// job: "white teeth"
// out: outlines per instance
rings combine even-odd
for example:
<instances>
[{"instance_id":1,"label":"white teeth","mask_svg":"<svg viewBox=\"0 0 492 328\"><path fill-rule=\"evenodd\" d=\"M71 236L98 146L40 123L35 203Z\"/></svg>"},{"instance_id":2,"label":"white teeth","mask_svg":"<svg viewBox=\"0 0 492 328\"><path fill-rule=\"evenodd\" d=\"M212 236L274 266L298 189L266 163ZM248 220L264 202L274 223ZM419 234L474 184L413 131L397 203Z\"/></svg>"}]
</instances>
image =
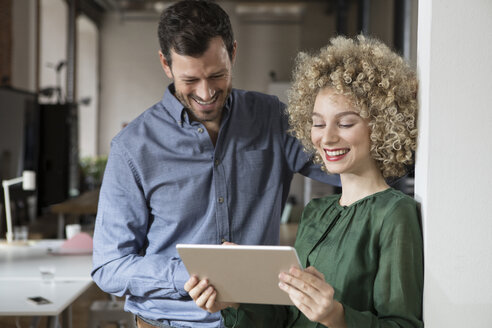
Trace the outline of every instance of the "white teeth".
<instances>
[{"instance_id":1,"label":"white teeth","mask_svg":"<svg viewBox=\"0 0 492 328\"><path fill-rule=\"evenodd\" d=\"M325 153L329 156L339 156L347 153L350 150L344 149L346 150L341 150L331 151L325 150Z\"/></svg>"},{"instance_id":2,"label":"white teeth","mask_svg":"<svg viewBox=\"0 0 492 328\"><path fill-rule=\"evenodd\" d=\"M193 98L195 101L201 105L209 105L215 102L216 98L215 94L214 96L210 101L206 102L199 100L195 98Z\"/></svg>"}]
</instances>

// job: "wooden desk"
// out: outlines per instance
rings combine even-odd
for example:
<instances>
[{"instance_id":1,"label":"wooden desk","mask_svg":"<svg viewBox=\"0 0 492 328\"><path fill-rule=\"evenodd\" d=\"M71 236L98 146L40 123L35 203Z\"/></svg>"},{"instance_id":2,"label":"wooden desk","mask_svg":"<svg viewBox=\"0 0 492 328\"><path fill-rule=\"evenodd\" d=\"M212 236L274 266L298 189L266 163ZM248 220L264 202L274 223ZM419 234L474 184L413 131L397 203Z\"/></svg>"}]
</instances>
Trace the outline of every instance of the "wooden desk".
<instances>
[{"instance_id":1,"label":"wooden desk","mask_svg":"<svg viewBox=\"0 0 492 328\"><path fill-rule=\"evenodd\" d=\"M86 192L74 198L69 199L61 203L55 204L50 207L51 212L58 215L58 225L57 238L61 239L65 238L64 237L65 215L95 215L97 212L97 208L99 196L100 188Z\"/></svg>"}]
</instances>

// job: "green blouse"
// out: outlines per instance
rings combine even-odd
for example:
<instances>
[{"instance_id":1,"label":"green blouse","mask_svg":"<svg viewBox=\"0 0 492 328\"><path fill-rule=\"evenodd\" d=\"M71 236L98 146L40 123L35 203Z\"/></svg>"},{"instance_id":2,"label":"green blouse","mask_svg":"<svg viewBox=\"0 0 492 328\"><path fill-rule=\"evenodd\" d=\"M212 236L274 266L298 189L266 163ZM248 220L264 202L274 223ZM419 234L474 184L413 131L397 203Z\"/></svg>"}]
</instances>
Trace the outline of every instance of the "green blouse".
<instances>
[{"instance_id":1,"label":"green blouse","mask_svg":"<svg viewBox=\"0 0 492 328\"><path fill-rule=\"evenodd\" d=\"M304 267L313 266L324 275L327 282L332 285L335 291L334 298L343 304L347 326L355 328L384 327L422 327L423 258L422 237L417 205L414 199L394 189L390 188L366 197L348 206L339 205L340 194L313 200L307 205L302 215L296 239L295 248ZM325 327L320 324L311 321L294 306L241 304L238 310L228 308L222 311L226 326L251 328L256 327Z\"/></svg>"}]
</instances>

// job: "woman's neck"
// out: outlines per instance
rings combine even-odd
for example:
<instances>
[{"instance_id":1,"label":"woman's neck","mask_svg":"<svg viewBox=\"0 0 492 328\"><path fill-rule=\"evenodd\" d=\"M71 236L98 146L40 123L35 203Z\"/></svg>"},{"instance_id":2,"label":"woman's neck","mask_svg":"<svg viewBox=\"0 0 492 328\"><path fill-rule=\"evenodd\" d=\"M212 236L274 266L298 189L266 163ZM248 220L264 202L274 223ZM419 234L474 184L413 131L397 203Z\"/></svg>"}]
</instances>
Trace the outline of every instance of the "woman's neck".
<instances>
[{"instance_id":1,"label":"woman's neck","mask_svg":"<svg viewBox=\"0 0 492 328\"><path fill-rule=\"evenodd\" d=\"M378 168L366 171L361 175L349 173L340 175L342 187L342 195L340 199L340 205L347 206L363 198L378 192L385 190L389 187Z\"/></svg>"}]
</instances>

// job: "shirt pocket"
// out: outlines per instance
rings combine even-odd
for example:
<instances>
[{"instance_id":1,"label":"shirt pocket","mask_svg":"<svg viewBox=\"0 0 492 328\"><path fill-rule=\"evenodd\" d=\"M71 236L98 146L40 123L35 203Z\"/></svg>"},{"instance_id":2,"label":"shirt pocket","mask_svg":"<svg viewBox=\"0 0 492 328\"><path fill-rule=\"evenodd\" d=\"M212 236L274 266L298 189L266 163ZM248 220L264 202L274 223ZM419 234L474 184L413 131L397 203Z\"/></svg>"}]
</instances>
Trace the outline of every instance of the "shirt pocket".
<instances>
[{"instance_id":1,"label":"shirt pocket","mask_svg":"<svg viewBox=\"0 0 492 328\"><path fill-rule=\"evenodd\" d=\"M239 176L238 183L239 181L238 190L253 195L261 195L273 188L275 184L275 180L278 179L279 173L273 172L273 159L274 153L270 150L250 150L239 153L237 157L238 161L238 166L242 169L238 172Z\"/></svg>"}]
</instances>

